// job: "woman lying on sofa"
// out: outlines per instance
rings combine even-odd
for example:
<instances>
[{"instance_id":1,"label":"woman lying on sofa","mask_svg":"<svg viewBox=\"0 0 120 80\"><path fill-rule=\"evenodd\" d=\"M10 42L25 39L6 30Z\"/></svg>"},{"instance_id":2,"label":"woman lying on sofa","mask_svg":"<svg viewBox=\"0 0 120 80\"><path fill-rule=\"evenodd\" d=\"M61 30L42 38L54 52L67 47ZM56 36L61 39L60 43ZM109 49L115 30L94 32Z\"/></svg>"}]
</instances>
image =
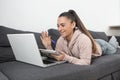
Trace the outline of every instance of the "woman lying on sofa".
<instances>
[{"instance_id":1,"label":"woman lying on sofa","mask_svg":"<svg viewBox=\"0 0 120 80\"><path fill-rule=\"evenodd\" d=\"M53 58L54 58L59 61L62 60L69 61L67 62L75 64L80 65L90 65L92 56L97 57L97 56L101 56L102 54L102 50L101 45L97 44L102 41L97 40L95 41L88 31L84 26L82 22L78 16L75 11L71 10L67 11L69 12L64 12L60 14L57 21L58 31L59 31L61 36L60 37L57 41L55 50L60 54L58 55L51 54L50 56ZM40 37L42 41L44 46L48 49L52 49L51 44L51 39L49 35L48 36L47 32L42 32L41 36Z\"/></svg>"}]
</instances>

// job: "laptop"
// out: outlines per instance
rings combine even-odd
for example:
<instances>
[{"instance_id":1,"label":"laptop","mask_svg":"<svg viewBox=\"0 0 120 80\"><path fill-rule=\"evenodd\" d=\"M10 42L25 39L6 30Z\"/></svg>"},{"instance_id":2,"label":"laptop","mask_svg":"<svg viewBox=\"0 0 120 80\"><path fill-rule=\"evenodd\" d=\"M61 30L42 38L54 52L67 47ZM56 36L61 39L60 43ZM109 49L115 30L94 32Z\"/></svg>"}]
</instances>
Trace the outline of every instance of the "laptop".
<instances>
[{"instance_id":1,"label":"laptop","mask_svg":"<svg viewBox=\"0 0 120 80\"><path fill-rule=\"evenodd\" d=\"M15 56L16 60L31 64L43 67L46 67L58 64L64 63L66 61L59 61L51 59L47 58L49 57L42 56L40 51L39 50L36 40L34 34L30 33L26 33L28 34L7 34L8 39L13 50L13 52Z\"/></svg>"}]
</instances>

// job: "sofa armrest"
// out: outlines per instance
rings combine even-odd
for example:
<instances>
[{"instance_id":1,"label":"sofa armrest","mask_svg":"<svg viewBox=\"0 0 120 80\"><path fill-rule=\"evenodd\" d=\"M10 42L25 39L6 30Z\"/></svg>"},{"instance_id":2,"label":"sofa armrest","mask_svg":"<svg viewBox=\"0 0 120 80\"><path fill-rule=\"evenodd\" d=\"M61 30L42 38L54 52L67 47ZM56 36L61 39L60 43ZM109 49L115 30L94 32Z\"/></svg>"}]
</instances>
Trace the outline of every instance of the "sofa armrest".
<instances>
[{"instance_id":1,"label":"sofa armrest","mask_svg":"<svg viewBox=\"0 0 120 80\"><path fill-rule=\"evenodd\" d=\"M120 46L120 36L115 36L119 44ZM108 36L108 40L111 40L109 39L113 36Z\"/></svg>"}]
</instances>

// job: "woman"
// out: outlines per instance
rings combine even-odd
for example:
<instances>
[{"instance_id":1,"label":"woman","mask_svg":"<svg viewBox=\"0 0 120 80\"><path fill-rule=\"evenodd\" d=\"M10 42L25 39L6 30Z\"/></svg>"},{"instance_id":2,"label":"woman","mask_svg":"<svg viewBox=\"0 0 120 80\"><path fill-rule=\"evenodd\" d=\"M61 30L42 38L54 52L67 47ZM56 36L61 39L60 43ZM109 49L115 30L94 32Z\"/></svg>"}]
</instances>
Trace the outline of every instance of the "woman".
<instances>
[{"instance_id":1,"label":"woman","mask_svg":"<svg viewBox=\"0 0 120 80\"><path fill-rule=\"evenodd\" d=\"M101 48L100 47L94 40L90 34L84 26L82 22L74 10L69 10L68 12L64 12L59 15L57 22L58 31L59 31L61 35L57 42L56 47L56 51L60 54L58 55L51 54L50 56L54 58L59 61L62 60L69 61L67 62L79 65L90 65L91 61L91 57L94 56L94 57L101 56L102 52ZM44 45L47 49L52 49L51 45L51 41L50 37L46 32L42 32L41 39Z\"/></svg>"}]
</instances>

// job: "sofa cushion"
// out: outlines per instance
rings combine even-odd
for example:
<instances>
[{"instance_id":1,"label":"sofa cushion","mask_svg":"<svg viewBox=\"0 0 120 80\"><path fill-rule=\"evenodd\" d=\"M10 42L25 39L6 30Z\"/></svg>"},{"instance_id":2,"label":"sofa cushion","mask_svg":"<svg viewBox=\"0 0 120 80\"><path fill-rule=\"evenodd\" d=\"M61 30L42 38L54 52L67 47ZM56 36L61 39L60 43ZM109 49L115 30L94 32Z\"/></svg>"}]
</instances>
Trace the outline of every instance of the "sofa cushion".
<instances>
[{"instance_id":1,"label":"sofa cushion","mask_svg":"<svg viewBox=\"0 0 120 80\"><path fill-rule=\"evenodd\" d=\"M12 49L11 49L9 41L7 37L7 34L11 34L20 33L34 33L37 43L39 48L44 48L44 47L40 38L40 33L33 32L27 31L18 30L6 27L2 26L0 26L0 62L3 62L15 60L15 59Z\"/></svg>"},{"instance_id":2,"label":"sofa cushion","mask_svg":"<svg viewBox=\"0 0 120 80\"><path fill-rule=\"evenodd\" d=\"M13 29L2 26L0 26L0 46L10 46L7 36L7 34L22 33L24 32L24 31Z\"/></svg>"},{"instance_id":3,"label":"sofa cushion","mask_svg":"<svg viewBox=\"0 0 120 80\"><path fill-rule=\"evenodd\" d=\"M4 47L8 46L6 47L10 46L10 44L7 37L7 34L11 34L22 33L34 33L36 40L38 44L39 49L40 48L44 48L44 47L41 41L40 37L40 33L33 32L27 31L18 30L10 28L4 26L0 26L0 46Z\"/></svg>"},{"instance_id":4,"label":"sofa cushion","mask_svg":"<svg viewBox=\"0 0 120 80\"><path fill-rule=\"evenodd\" d=\"M60 36L60 34L58 30L56 29L48 29L48 33L51 37L52 41L52 48L55 49L56 44L57 40ZM53 43L53 41L54 41L54 42Z\"/></svg>"},{"instance_id":5,"label":"sofa cushion","mask_svg":"<svg viewBox=\"0 0 120 80\"><path fill-rule=\"evenodd\" d=\"M1 71L0 74L0 80L10 80L6 77L8 76L5 76Z\"/></svg>"},{"instance_id":6,"label":"sofa cushion","mask_svg":"<svg viewBox=\"0 0 120 80\"><path fill-rule=\"evenodd\" d=\"M110 44L116 48L118 48L119 45L116 37L114 36L112 36L109 41L109 45Z\"/></svg>"},{"instance_id":7,"label":"sofa cushion","mask_svg":"<svg viewBox=\"0 0 120 80\"><path fill-rule=\"evenodd\" d=\"M3 62L11 61L15 60L15 58L11 47L0 47L0 63Z\"/></svg>"},{"instance_id":8,"label":"sofa cushion","mask_svg":"<svg viewBox=\"0 0 120 80\"><path fill-rule=\"evenodd\" d=\"M108 41L108 38L106 34L104 33L106 32L98 32L89 30L90 33L94 39L102 39L106 41Z\"/></svg>"},{"instance_id":9,"label":"sofa cushion","mask_svg":"<svg viewBox=\"0 0 120 80\"><path fill-rule=\"evenodd\" d=\"M60 36L60 34L58 30L56 29L48 29L48 32L52 39L56 41L57 41L57 40Z\"/></svg>"}]
</instances>

